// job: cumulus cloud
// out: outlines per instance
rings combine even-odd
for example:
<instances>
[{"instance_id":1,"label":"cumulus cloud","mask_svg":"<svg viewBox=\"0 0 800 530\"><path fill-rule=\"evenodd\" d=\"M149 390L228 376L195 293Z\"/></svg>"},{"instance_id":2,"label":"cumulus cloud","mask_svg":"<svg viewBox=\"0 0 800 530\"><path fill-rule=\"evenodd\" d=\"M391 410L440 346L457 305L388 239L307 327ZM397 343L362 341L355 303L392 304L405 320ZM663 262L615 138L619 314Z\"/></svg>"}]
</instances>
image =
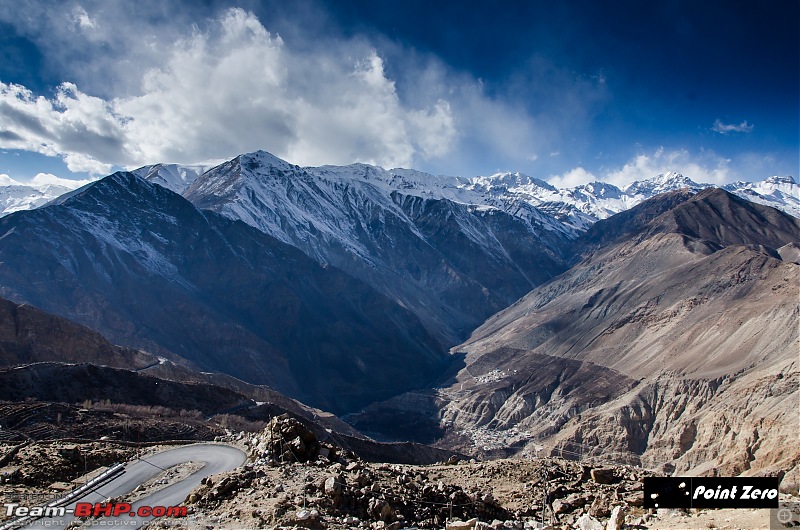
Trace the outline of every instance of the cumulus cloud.
<instances>
[{"instance_id":1,"label":"cumulus cloud","mask_svg":"<svg viewBox=\"0 0 800 530\"><path fill-rule=\"evenodd\" d=\"M605 177L604 181L620 186L636 181L646 180L671 171L677 172L697 182L703 183L720 184L730 181L730 159L718 156L711 151L702 151L695 155L685 149L681 149L668 151L661 147L652 153L642 153L635 156L620 169L609 171Z\"/></svg>"},{"instance_id":2,"label":"cumulus cloud","mask_svg":"<svg viewBox=\"0 0 800 530\"><path fill-rule=\"evenodd\" d=\"M568 188L591 182L598 180L593 173L587 171L582 167L576 167L561 175L552 176L548 179L551 184L559 188Z\"/></svg>"},{"instance_id":3,"label":"cumulus cloud","mask_svg":"<svg viewBox=\"0 0 800 530\"><path fill-rule=\"evenodd\" d=\"M635 181L647 180L669 172L677 172L699 183L722 184L732 181L730 166L731 160L720 156L711 151L703 150L694 154L685 149L667 150L660 146L656 151L636 154L621 167L607 170L601 175L597 176L581 167L577 167L559 175L553 175L548 179L550 183L558 187L570 187L598 180L622 187Z\"/></svg>"},{"instance_id":4,"label":"cumulus cloud","mask_svg":"<svg viewBox=\"0 0 800 530\"><path fill-rule=\"evenodd\" d=\"M739 124L727 124L723 123L720 119L716 119L711 129L711 130L719 133L725 135L733 132L744 133L748 133L753 130L754 126L750 124L749 125L747 121L743 121Z\"/></svg>"},{"instance_id":5,"label":"cumulus cloud","mask_svg":"<svg viewBox=\"0 0 800 530\"><path fill-rule=\"evenodd\" d=\"M122 126L125 122L113 112L109 104L101 99L88 96L69 83L62 84L51 99L35 95L24 86L0 83L0 122L3 128L0 135L0 147L32 151L51 156L61 156L71 171L78 172L103 173L111 169L111 163L125 162Z\"/></svg>"},{"instance_id":6,"label":"cumulus cloud","mask_svg":"<svg viewBox=\"0 0 800 530\"><path fill-rule=\"evenodd\" d=\"M23 86L0 83L0 147L33 151L63 158L71 171L109 172L113 165L138 165L163 161L187 163L234 156L239 153L264 148L299 165L342 164L358 161L389 166L409 166L420 160L441 157L449 153L458 137L453 109L448 99L440 98L428 105L413 107L404 102L386 72L383 58L365 43L341 42L322 53L290 48L280 36L270 33L254 14L235 7L225 11L204 30L196 27L164 48L160 61L142 73L139 90L124 96L102 98L85 93L72 83L62 83L51 98L35 94ZM81 8L74 8L72 25L87 32L102 26Z\"/></svg>"},{"instance_id":7,"label":"cumulus cloud","mask_svg":"<svg viewBox=\"0 0 800 530\"><path fill-rule=\"evenodd\" d=\"M21 183L11 178L9 175L0 173L0 186L20 185Z\"/></svg>"},{"instance_id":8,"label":"cumulus cloud","mask_svg":"<svg viewBox=\"0 0 800 530\"><path fill-rule=\"evenodd\" d=\"M225 159L253 149L265 149L291 162L306 165L364 162L390 167L403 166L457 174L503 170L537 171L567 136L573 143L609 92L600 79L589 78L541 58L520 67L520 74L496 84L475 78L472 73L456 70L431 53L414 49L384 35L345 33L317 4L294 4L285 10L277 0L261 19L242 8L220 9L229 0L201 3L166 0L141 0L135 3L70 0L57 3L29 0L20 8L0 3L0 18L40 49L45 70L53 78L70 81L50 92L18 86L9 92L26 92L22 104L14 102L19 119L0 123L0 147L24 149L62 157L72 169L103 173L113 166L136 166L159 162L193 163L211 159ZM13 99L18 96L6 92L0 99ZM71 121L58 114L71 111Z\"/></svg>"}]
</instances>

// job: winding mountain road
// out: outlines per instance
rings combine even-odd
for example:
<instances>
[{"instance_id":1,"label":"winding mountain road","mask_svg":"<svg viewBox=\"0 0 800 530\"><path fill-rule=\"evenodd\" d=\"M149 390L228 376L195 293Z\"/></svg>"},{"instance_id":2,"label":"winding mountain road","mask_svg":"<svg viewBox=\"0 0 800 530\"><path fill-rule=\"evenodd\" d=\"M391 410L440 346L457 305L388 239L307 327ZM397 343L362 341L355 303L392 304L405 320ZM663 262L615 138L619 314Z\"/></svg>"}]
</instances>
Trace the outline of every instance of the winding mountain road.
<instances>
[{"instance_id":1,"label":"winding mountain road","mask_svg":"<svg viewBox=\"0 0 800 530\"><path fill-rule=\"evenodd\" d=\"M132 492L137 486L146 482L171 467L188 462L204 462L203 467L184 479L132 503L132 514L141 506L181 506L188 493L193 489L207 476L234 469L245 462L246 456L241 450L230 446L218 444L193 444L172 449L148 456L143 459L133 460L127 463L123 472L108 482L99 486L66 507L68 511L75 508L76 502L89 503L104 503L107 499L121 496ZM132 528L139 528L154 517L130 516L126 514L118 517L103 517L93 521L93 526L102 526ZM65 517L40 519L23 528L64 528L76 517L68 512Z\"/></svg>"}]
</instances>

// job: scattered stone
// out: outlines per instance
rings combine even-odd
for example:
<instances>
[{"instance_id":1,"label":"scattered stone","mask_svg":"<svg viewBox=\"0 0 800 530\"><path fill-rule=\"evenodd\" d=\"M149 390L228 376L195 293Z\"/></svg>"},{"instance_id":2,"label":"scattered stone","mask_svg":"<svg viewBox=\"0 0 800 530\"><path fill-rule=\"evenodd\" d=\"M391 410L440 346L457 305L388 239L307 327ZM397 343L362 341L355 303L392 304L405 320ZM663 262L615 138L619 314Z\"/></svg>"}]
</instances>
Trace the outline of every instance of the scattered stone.
<instances>
[{"instance_id":1,"label":"scattered stone","mask_svg":"<svg viewBox=\"0 0 800 530\"><path fill-rule=\"evenodd\" d=\"M336 497L340 496L342 491L340 483L337 478L332 476L326 479L324 483L323 490L326 495L330 497Z\"/></svg>"},{"instance_id":2,"label":"scattered stone","mask_svg":"<svg viewBox=\"0 0 800 530\"><path fill-rule=\"evenodd\" d=\"M610 518L606 525L606 530L622 530L625 522L625 509L621 506L616 506L611 510Z\"/></svg>"},{"instance_id":3,"label":"scattered stone","mask_svg":"<svg viewBox=\"0 0 800 530\"><path fill-rule=\"evenodd\" d=\"M446 527L447 530L460 530L471 529L476 528L477 518L474 518L467 521L463 521L457 520L448 521Z\"/></svg>"},{"instance_id":4,"label":"scattered stone","mask_svg":"<svg viewBox=\"0 0 800 530\"><path fill-rule=\"evenodd\" d=\"M630 506L638 507L642 507L644 501L643 494L639 493L634 493L624 497L624 501Z\"/></svg>"},{"instance_id":5,"label":"scattered stone","mask_svg":"<svg viewBox=\"0 0 800 530\"><path fill-rule=\"evenodd\" d=\"M608 494L601 494L595 498L588 511L589 514L596 518L604 518L609 517L612 503L612 500Z\"/></svg>"},{"instance_id":6,"label":"scattered stone","mask_svg":"<svg viewBox=\"0 0 800 530\"><path fill-rule=\"evenodd\" d=\"M323 447L313 432L299 421L286 415L274 417L262 432L254 436L247 445L251 458L267 458L273 462L299 462L303 463L317 460L321 455L325 459L330 459L333 452L332 447Z\"/></svg>"},{"instance_id":7,"label":"scattered stone","mask_svg":"<svg viewBox=\"0 0 800 530\"><path fill-rule=\"evenodd\" d=\"M393 513L391 506L385 501L381 499L373 498L369 501L369 505L368 512L380 520L385 521L391 517Z\"/></svg>"},{"instance_id":8,"label":"scattered stone","mask_svg":"<svg viewBox=\"0 0 800 530\"><path fill-rule=\"evenodd\" d=\"M613 468L593 468L590 473L593 481L599 484L610 484L615 483L616 479Z\"/></svg>"},{"instance_id":9,"label":"scattered stone","mask_svg":"<svg viewBox=\"0 0 800 530\"><path fill-rule=\"evenodd\" d=\"M601 522L596 519L588 514L583 514L576 522L574 527L578 530L604 530L604 527Z\"/></svg>"},{"instance_id":10,"label":"scattered stone","mask_svg":"<svg viewBox=\"0 0 800 530\"><path fill-rule=\"evenodd\" d=\"M244 468L209 478L191 493L193 502L187 502L205 521L214 516L221 516L225 523L218 521L209 526L216 527L284 528L292 527L376 530L400 530L404 528L463 528L489 530L522 530L536 528L540 520L553 520L551 506L559 516L554 528L606 528L606 520L612 514L609 529L618 530L628 508L628 497L641 496L639 480L648 473L640 471L636 482L631 480L632 468L605 467L614 479L611 485L598 483L587 466L559 459L543 459L528 461L494 461L454 466L414 466L391 464L371 464L348 457L333 465L304 464L284 462L268 463L266 458L254 462L252 469ZM267 429L252 437L251 448L266 440L269 447L269 434ZM298 439L309 446L295 430L283 443L288 444ZM235 506L248 507L239 516L234 516ZM516 482L520 487L508 487Z\"/></svg>"},{"instance_id":11,"label":"scattered stone","mask_svg":"<svg viewBox=\"0 0 800 530\"><path fill-rule=\"evenodd\" d=\"M553 511L557 514L561 514L569 512L573 510L574 506L570 503L563 499L557 499L552 503Z\"/></svg>"}]
</instances>

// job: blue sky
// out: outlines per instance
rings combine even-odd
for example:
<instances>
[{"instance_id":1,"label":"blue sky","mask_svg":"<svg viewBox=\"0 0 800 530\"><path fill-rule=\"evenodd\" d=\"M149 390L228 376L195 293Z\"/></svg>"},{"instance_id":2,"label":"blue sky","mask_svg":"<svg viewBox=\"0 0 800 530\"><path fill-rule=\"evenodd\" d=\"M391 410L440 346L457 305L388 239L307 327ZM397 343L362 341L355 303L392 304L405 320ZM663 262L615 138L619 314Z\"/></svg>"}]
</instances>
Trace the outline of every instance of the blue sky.
<instances>
[{"instance_id":1,"label":"blue sky","mask_svg":"<svg viewBox=\"0 0 800 530\"><path fill-rule=\"evenodd\" d=\"M771 175L798 175L800 101L797 0L766 2L715 1L509 2L403 1L254 1L24 2L0 0L0 172L23 182L42 172L74 180L157 162L203 163L262 148L300 165L343 164L359 161L390 167L411 167L439 174L484 175L502 171L520 171L564 186L597 179L622 184L675 169L698 181L759 180Z\"/></svg>"}]
</instances>

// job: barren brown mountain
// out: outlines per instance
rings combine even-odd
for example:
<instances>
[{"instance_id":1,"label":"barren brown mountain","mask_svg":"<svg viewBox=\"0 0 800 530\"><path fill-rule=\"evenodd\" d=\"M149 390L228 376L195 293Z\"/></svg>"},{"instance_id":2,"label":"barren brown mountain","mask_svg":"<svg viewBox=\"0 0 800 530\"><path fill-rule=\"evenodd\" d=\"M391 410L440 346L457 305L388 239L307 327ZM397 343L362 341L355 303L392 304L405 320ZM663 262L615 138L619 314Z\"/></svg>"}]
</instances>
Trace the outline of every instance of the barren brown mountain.
<instances>
[{"instance_id":1,"label":"barren brown mountain","mask_svg":"<svg viewBox=\"0 0 800 530\"><path fill-rule=\"evenodd\" d=\"M415 410L426 410L432 436L447 434L443 441L474 452L498 449L514 452L544 447L585 456L589 454L628 459L647 467L697 473L744 474L782 470L790 472L783 484L797 483L800 452L797 445L798 413L798 292L800 269L792 251L800 237L800 221L779 211L743 201L717 188L693 195L678 192L656 198L619 216L597 223L575 247L585 249L585 258L569 271L536 289L477 329L467 342L453 350L464 355L464 366L445 386L425 396L408 394L373 407L356 422L365 430L383 428L375 413L401 412L414 418L406 423L425 421Z\"/></svg>"}]
</instances>

